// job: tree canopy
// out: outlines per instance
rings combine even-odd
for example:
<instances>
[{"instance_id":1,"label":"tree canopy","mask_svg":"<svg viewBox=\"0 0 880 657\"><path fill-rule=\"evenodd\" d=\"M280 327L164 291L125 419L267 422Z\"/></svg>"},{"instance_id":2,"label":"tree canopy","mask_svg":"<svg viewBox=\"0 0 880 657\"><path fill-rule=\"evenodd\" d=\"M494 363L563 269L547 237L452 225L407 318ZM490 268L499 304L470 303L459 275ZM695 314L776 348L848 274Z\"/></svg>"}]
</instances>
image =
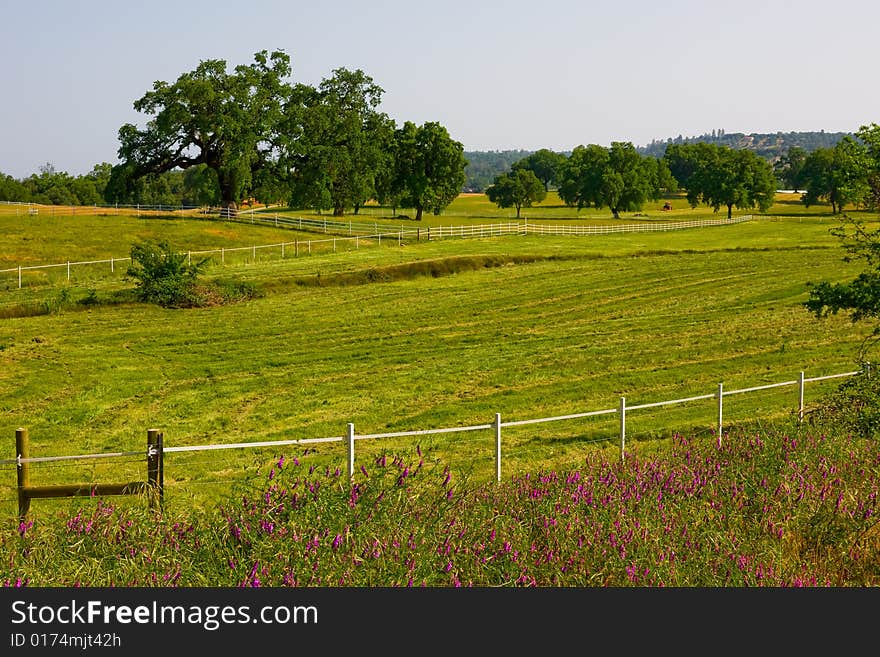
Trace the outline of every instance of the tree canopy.
<instances>
[{"instance_id":1,"label":"tree canopy","mask_svg":"<svg viewBox=\"0 0 880 657\"><path fill-rule=\"evenodd\" d=\"M439 213L461 191L465 181L463 149L438 122L400 128L378 108L384 90L362 71L338 68L316 88L287 81L291 73L290 59L281 49L270 53L264 50L255 54L253 64L236 66L230 73L224 60L203 60L193 71L182 74L174 83L155 81L153 89L135 102L134 108L150 117L143 129L127 123L119 129L119 164L113 168L104 194L110 202L133 198L169 172L201 168L187 179L202 200L211 198L210 187L215 186L220 203L233 213L242 199L255 198L267 203L285 201L293 207L310 207L340 215L348 208L358 209L371 198L388 197L412 203L420 217L423 207Z\"/></svg>"},{"instance_id":2,"label":"tree canopy","mask_svg":"<svg viewBox=\"0 0 880 657\"><path fill-rule=\"evenodd\" d=\"M868 194L868 174L870 166L868 151L864 145L851 137L846 136L832 148L815 150L806 157L801 174L805 190L802 199L805 205L810 206L821 200L831 203L833 214L841 213L846 205L861 203Z\"/></svg>"},{"instance_id":3,"label":"tree canopy","mask_svg":"<svg viewBox=\"0 0 880 657\"><path fill-rule=\"evenodd\" d=\"M254 174L277 154L278 131L291 88L285 81L291 70L289 56L281 50L268 53L264 50L255 54L253 64L238 66L230 73L224 60L203 60L193 71L182 74L174 83L156 81L152 90L134 102L134 109L151 116L144 129L126 123L119 130L119 157L122 163L114 167L112 189L117 192L128 187L132 181L142 176L204 164L215 172L223 206L234 210L252 183Z\"/></svg>"},{"instance_id":4,"label":"tree canopy","mask_svg":"<svg viewBox=\"0 0 880 657\"><path fill-rule=\"evenodd\" d=\"M463 154L463 144L451 138L445 127L436 122L427 122L419 126L407 120L403 126L395 131L394 140L395 172L393 187L402 204L416 209L416 220L421 220L425 208L437 215L458 196L465 182L464 169L467 163Z\"/></svg>"},{"instance_id":5,"label":"tree canopy","mask_svg":"<svg viewBox=\"0 0 880 657\"><path fill-rule=\"evenodd\" d=\"M772 166L752 151L746 150L736 150L728 147L705 143L681 144L670 152L668 159L670 171L674 173L682 187L686 188L688 201L693 208L702 203L711 207L717 212L722 207L727 207L727 217L731 219L733 207L740 209L756 208L765 212L773 203L777 182Z\"/></svg>"},{"instance_id":6,"label":"tree canopy","mask_svg":"<svg viewBox=\"0 0 880 657\"><path fill-rule=\"evenodd\" d=\"M549 190L550 184L556 184L559 170L565 161L565 155L546 149L541 149L514 163L511 168L515 171L520 169L531 171L543 185L545 192Z\"/></svg>"},{"instance_id":7,"label":"tree canopy","mask_svg":"<svg viewBox=\"0 0 880 657\"><path fill-rule=\"evenodd\" d=\"M659 199L663 191L674 188L675 183L664 161L640 155L630 142L613 142L609 148L593 145L577 147L559 169L558 194L567 205L582 208L592 206L597 208L608 207L615 218L619 218L621 211L639 211L646 201Z\"/></svg>"},{"instance_id":8,"label":"tree canopy","mask_svg":"<svg viewBox=\"0 0 880 657\"><path fill-rule=\"evenodd\" d=\"M522 207L529 207L544 200L547 194L543 184L531 170L523 169L519 169L497 176L491 186L487 188L486 193L490 201L502 208L516 207L516 217L520 219Z\"/></svg>"},{"instance_id":9,"label":"tree canopy","mask_svg":"<svg viewBox=\"0 0 880 657\"><path fill-rule=\"evenodd\" d=\"M792 146L788 150L774 165L774 169L780 181L788 188L796 192L803 188L803 169L807 155L807 151L800 147L796 146Z\"/></svg>"},{"instance_id":10,"label":"tree canopy","mask_svg":"<svg viewBox=\"0 0 880 657\"><path fill-rule=\"evenodd\" d=\"M302 113L303 123L298 142L294 147L296 165L292 174L289 204L294 207L312 206L320 210L332 209L334 215L342 215L347 207L357 209L376 194L376 183L381 168L390 166L387 157L394 131L393 121L377 110L384 90L362 71L339 68L334 71L332 77L323 80L316 93L309 94Z\"/></svg>"}]
</instances>

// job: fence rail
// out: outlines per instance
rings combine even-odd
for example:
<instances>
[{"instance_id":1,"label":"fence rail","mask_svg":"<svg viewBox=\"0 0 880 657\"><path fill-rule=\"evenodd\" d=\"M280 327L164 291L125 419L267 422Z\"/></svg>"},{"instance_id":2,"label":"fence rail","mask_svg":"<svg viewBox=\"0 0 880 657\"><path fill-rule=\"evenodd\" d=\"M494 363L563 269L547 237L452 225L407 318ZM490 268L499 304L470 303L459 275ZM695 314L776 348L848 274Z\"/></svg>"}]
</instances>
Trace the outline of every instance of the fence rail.
<instances>
[{"instance_id":1,"label":"fence rail","mask_svg":"<svg viewBox=\"0 0 880 657\"><path fill-rule=\"evenodd\" d=\"M799 422L803 421L805 385L809 383L859 375L870 376L870 364L865 364L864 369L807 378L801 370L798 379L725 391L721 382L715 392L682 398L638 404L627 405L625 397L620 397L618 407L556 416L502 422L500 413L495 413L493 422L483 424L430 429L366 434L355 434L355 424L348 422L344 436L185 446L164 446L162 433L155 429L148 430L148 450L78 455L31 457L28 449L26 428L19 428L16 433L16 458L0 460L0 465L15 465L18 470L19 514L22 519L28 511L30 499L41 497L53 497L94 494L97 490L106 495L130 494L146 491L158 492L161 501L161 489L164 479L164 454L229 449L259 448L306 444L346 442L347 446L347 473L350 479L354 474L355 442L359 440L382 439L492 430L495 435L495 450L496 480L501 482L502 446L502 428L576 419L619 413L619 441L621 462L626 458L626 420L628 412L645 409L717 398L717 415L714 429L719 442L723 434L723 398L732 395L743 394L796 385L798 389L797 417ZM29 486L28 466L32 463L108 458L125 456L146 456L148 469L148 482L131 482L124 484L83 484L68 486L35 488Z\"/></svg>"},{"instance_id":2,"label":"fence rail","mask_svg":"<svg viewBox=\"0 0 880 657\"><path fill-rule=\"evenodd\" d=\"M336 252L338 243L353 243L356 251L363 240L381 245L382 240L396 240L400 246L404 239L431 240L458 238L484 238L511 235L576 236L667 231L735 224L753 220L753 214L727 219L710 219L678 222L608 225L550 225L529 223L528 221L454 226L409 227L405 228L371 223L340 222L342 221L251 214L247 219L239 217L229 221L259 224L315 232L333 233L334 237L311 240L298 240L251 246L186 251L188 256L220 256L220 265L226 265L226 254L251 252L253 261L257 260L257 251L277 251L281 259L287 258L292 248L294 257L299 257L301 250L310 255L314 246L332 244L332 251ZM30 271L66 267L66 279L72 281L72 268L77 266L108 265L111 274L115 273L117 264L132 260L123 256L90 261L70 261L59 263L19 266L0 270L0 274L9 273L17 274L19 289L23 287L23 273Z\"/></svg>"}]
</instances>

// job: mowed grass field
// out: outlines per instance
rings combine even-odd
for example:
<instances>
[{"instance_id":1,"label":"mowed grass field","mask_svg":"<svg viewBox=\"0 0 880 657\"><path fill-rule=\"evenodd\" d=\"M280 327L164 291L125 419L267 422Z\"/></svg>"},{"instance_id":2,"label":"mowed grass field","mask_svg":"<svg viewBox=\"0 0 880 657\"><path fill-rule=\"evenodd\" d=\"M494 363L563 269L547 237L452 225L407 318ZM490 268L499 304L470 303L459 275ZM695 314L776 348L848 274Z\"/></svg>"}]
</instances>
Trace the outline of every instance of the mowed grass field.
<instances>
[{"instance_id":1,"label":"mowed grass field","mask_svg":"<svg viewBox=\"0 0 880 657\"><path fill-rule=\"evenodd\" d=\"M841 316L818 321L803 310L808 281L845 280L857 274L858 265L844 263L838 241L828 232L837 219L810 213L790 218L775 216L737 225L667 232L577 237L509 237L393 242L298 257L243 259L208 269L207 276L246 279L264 290L263 298L217 308L173 310L132 303L60 306L48 315L0 319L0 458L14 458L15 428L28 427L34 456L142 450L149 427L162 429L167 447L342 436L349 421L360 434L485 424L499 412L504 422L614 408L624 395L629 405L712 393L721 381L727 390L795 379L802 369L808 377L855 370L856 351L867 330ZM26 231L19 220L0 218L4 258L43 258L62 250L84 259L126 254L132 240L163 237L182 250L290 240L291 231L201 220L76 217ZM166 504L193 505L224 494L279 454L304 454L318 466L346 467L343 443L167 454L165 462ZM580 462L587 450L617 450L617 416L504 428L503 475ZM473 479L494 477L494 437L490 430L357 442L356 463L365 463L380 451L413 453L417 449ZM674 432L694 429L710 438L715 415L714 400L634 412L627 416L628 448L660 447ZM34 464L32 484L143 480L145 460L136 457L71 464ZM130 285L118 272L61 281L47 279L28 286L0 288L0 307L55 298L61 293L74 302L94 289L100 296ZM732 424L789 418L797 405L796 387L725 398L725 422ZM0 510L11 520L15 512L15 467L0 466ZM423 262L445 263L452 276L422 276L412 264ZM375 271L370 284L341 286L338 274ZM809 384L807 404L836 383ZM36 500L33 510L61 508L67 501ZM396 265L396 281L381 274ZM321 276L321 286L298 284Z\"/></svg>"}]
</instances>

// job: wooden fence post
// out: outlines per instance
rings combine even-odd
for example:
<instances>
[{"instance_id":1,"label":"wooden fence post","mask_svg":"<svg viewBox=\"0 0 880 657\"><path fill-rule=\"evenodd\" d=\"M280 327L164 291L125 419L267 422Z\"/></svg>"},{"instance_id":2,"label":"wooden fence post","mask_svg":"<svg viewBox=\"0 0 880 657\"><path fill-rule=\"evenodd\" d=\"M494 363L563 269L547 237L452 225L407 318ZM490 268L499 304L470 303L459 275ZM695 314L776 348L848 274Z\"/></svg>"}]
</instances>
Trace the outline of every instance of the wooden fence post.
<instances>
[{"instance_id":1,"label":"wooden fence post","mask_svg":"<svg viewBox=\"0 0 880 657\"><path fill-rule=\"evenodd\" d=\"M21 461L29 457L29 449L28 430L25 428L17 428L16 433L17 477L19 515L20 521L24 521L29 510L30 500L26 490L29 485L29 463Z\"/></svg>"},{"instance_id":2,"label":"wooden fence post","mask_svg":"<svg viewBox=\"0 0 880 657\"><path fill-rule=\"evenodd\" d=\"M723 424L723 383L719 383L717 391L717 436L718 444L720 445L722 436Z\"/></svg>"},{"instance_id":3,"label":"wooden fence post","mask_svg":"<svg viewBox=\"0 0 880 657\"><path fill-rule=\"evenodd\" d=\"M147 442L148 446L147 459L147 466L148 492L150 508L155 508L157 504L161 507L163 502L164 482L163 433L157 429L149 429L147 433Z\"/></svg>"},{"instance_id":4,"label":"wooden fence post","mask_svg":"<svg viewBox=\"0 0 880 657\"><path fill-rule=\"evenodd\" d=\"M619 410L620 418L620 452L621 462L623 462L625 458L625 447L626 425L626 401L625 397L620 397Z\"/></svg>"}]
</instances>

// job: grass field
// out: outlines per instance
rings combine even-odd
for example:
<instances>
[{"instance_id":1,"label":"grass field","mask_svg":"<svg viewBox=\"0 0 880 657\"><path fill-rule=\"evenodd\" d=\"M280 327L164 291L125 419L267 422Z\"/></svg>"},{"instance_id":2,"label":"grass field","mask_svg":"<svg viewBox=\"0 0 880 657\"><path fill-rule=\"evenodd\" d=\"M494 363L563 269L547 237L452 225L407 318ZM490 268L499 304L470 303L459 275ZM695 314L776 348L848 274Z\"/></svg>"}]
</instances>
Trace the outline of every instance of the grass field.
<instances>
[{"instance_id":1,"label":"grass field","mask_svg":"<svg viewBox=\"0 0 880 657\"><path fill-rule=\"evenodd\" d=\"M808 281L850 279L856 272L828 231L837 220L813 211L785 219L777 207L768 218L738 225L670 232L579 237L513 237L404 243L294 257L231 261L208 270L208 276L247 279L264 290L264 297L215 309L171 310L131 303L81 305L75 302L94 292L99 301L130 285L120 274L85 276L69 282L48 277L18 290L14 282L0 288L0 309L31 303L47 303L49 315L0 319L0 442L0 458L14 458L14 431L21 426L29 428L34 456L142 449L148 428L162 428L167 446L341 436L348 421L362 434L489 423L497 412L507 421L614 408L622 395L632 404L712 393L722 380L726 389L763 384L851 370L865 329L840 316L818 322L802 308ZM47 262L58 252L84 259L126 255L132 240L163 237L181 249L245 246L290 239L290 230L196 220L101 217L0 219L3 262ZM504 473L508 477L525 469L577 462L586 450L616 450L616 417L505 428ZM165 473L167 504L187 506L221 494L280 453L272 448L167 455ZM484 431L385 441L358 441L358 461L381 449L414 451L417 446L477 480L494 476L492 432ZM627 430L633 449L648 449L689 426L710 435L715 405L710 401L631 413ZM33 467L34 484L143 478L143 459ZM724 417L731 424L786 417L797 407L795 388L730 398ZM10 520L15 510L15 468L0 467L0 508ZM345 467L342 444L325 444L308 454L314 462ZM423 276L414 263L442 263L451 276ZM375 272L370 285L345 284L341 274ZM35 501L33 510L61 508L67 501ZM457 200L476 216L479 198ZM834 383L810 386L808 402ZM321 276L321 286L301 284Z\"/></svg>"}]
</instances>

